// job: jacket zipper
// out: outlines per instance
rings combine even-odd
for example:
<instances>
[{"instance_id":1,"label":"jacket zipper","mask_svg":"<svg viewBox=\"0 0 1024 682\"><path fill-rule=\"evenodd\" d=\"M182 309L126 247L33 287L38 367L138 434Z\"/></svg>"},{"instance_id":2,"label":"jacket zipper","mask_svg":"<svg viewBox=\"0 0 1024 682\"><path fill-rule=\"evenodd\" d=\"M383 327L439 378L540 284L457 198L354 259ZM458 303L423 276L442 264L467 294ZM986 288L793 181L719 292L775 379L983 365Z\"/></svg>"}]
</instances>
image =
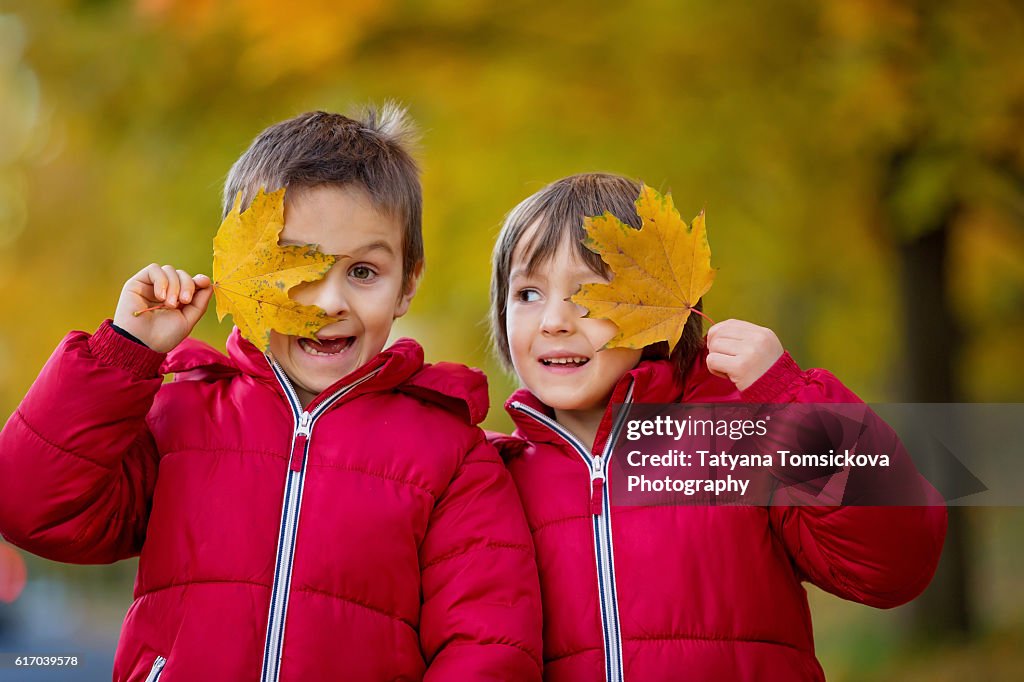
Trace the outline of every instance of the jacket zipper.
<instances>
[{"instance_id":1,"label":"jacket zipper","mask_svg":"<svg viewBox=\"0 0 1024 682\"><path fill-rule=\"evenodd\" d=\"M157 656L145 681L146 682L158 682L167 659L162 656Z\"/></svg>"},{"instance_id":2,"label":"jacket zipper","mask_svg":"<svg viewBox=\"0 0 1024 682\"><path fill-rule=\"evenodd\" d=\"M521 402L513 401L511 407L529 416L552 430L564 440L580 455L590 472L590 507L593 520L594 543L605 657L606 680L610 682L624 682L621 633L619 616L612 536L610 494L606 481L608 466L614 446L620 435L628 413L628 406L632 401L633 385L631 379L620 412L614 422L601 456L595 456L570 432L548 416Z\"/></svg>"},{"instance_id":3,"label":"jacket zipper","mask_svg":"<svg viewBox=\"0 0 1024 682\"><path fill-rule=\"evenodd\" d=\"M380 368L376 368L354 382L340 389L310 411L304 410L292 383L280 366L268 356L268 361L278 381L284 390L293 415L294 425L284 492L266 637L260 682L276 682L279 677L298 526L305 480L307 460L313 427L318 418L331 406L352 390L378 373Z\"/></svg>"}]
</instances>

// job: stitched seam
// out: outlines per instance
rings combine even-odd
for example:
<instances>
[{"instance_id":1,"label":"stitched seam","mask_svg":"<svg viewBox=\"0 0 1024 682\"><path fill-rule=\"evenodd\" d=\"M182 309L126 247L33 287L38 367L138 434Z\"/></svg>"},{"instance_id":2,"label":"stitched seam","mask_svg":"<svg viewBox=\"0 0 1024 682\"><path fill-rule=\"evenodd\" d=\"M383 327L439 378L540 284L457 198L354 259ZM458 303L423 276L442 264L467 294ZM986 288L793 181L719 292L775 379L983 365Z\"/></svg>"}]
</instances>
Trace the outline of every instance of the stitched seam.
<instances>
[{"instance_id":1,"label":"stitched seam","mask_svg":"<svg viewBox=\"0 0 1024 682\"><path fill-rule=\"evenodd\" d=\"M227 584L248 585L262 588L268 590L272 589L267 584L253 581L223 579L225 580L194 580L184 583L174 583L151 589L140 595L139 599L151 596L160 592L176 588L187 588L193 585L218 584ZM294 588L294 591L315 594L330 597L356 605L404 624L415 630L415 626L408 620L358 601L333 593L308 587Z\"/></svg>"},{"instance_id":2,"label":"stitched seam","mask_svg":"<svg viewBox=\"0 0 1024 682\"><path fill-rule=\"evenodd\" d=\"M251 449L231 448L218 448L182 446L168 451L162 455L164 458L178 454L201 453L251 454L271 457L282 460L288 460L282 453L275 451L271 451Z\"/></svg>"},{"instance_id":3,"label":"stitched seam","mask_svg":"<svg viewBox=\"0 0 1024 682\"><path fill-rule=\"evenodd\" d=\"M22 411L19 409L14 413L30 432L34 436L48 446L60 453L68 455L94 465L100 468L110 471L114 470L114 467L106 465L82 454L64 448L51 441L42 435L25 417Z\"/></svg>"},{"instance_id":4,"label":"stitched seam","mask_svg":"<svg viewBox=\"0 0 1024 682\"><path fill-rule=\"evenodd\" d=\"M625 506L613 505L615 514L616 516L620 516L624 514L647 511L653 508L657 509L657 506L644 506L640 505L630 506Z\"/></svg>"},{"instance_id":5,"label":"stitched seam","mask_svg":"<svg viewBox=\"0 0 1024 682\"><path fill-rule=\"evenodd\" d=\"M589 519L590 517L586 515L578 515L554 520L546 522L534 528L531 533L535 535L541 531L553 526L570 522Z\"/></svg>"},{"instance_id":6,"label":"stitched seam","mask_svg":"<svg viewBox=\"0 0 1024 682\"><path fill-rule=\"evenodd\" d=\"M569 658L589 652L602 650L602 647L587 647L582 649L571 651L567 653L556 655L545 659L545 664L563 660Z\"/></svg>"},{"instance_id":7,"label":"stitched seam","mask_svg":"<svg viewBox=\"0 0 1024 682\"><path fill-rule=\"evenodd\" d=\"M416 631L416 627L413 623L402 617L388 612L384 610L354 599L333 593L309 587L301 587L293 589L293 591L324 596L346 602L360 607L406 625Z\"/></svg>"},{"instance_id":8,"label":"stitched seam","mask_svg":"<svg viewBox=\"0 0 1024 682\"><path fill-rule=\"evenodd\" d=\"M512 550L526 553L533 557L533 549L531 546L509 543L501 543L489 542L485 545L471 548L464 550L455 551L441 557L434 559L423 565L422 570L425 570L439 564L461 556L476 552L494 549L499 550Z\"/></svg>"},{"instance_id":9,"label":"stitched seam","mask_svg":"<svg viewBox=\"0 0 1024 682\"><path fill-rule=\"evenodd\" d=\"M139 595L139 599L150 596L156 593L176 588L186 588L193 585L208 584L232 584L249 585L264 588L270 591L270 586L259 582L242 580L222 579L212 579L210 580L193 580L183 583L172 583L151 589Z\"/></svg>"},{"instance_id":10,"label":"stitched seam","mask_svg":"<svg viewBox=\"0 0 1024 682\"><path fill-rule=\"evenodd\" d=\"M325 468L363 474L369 476L398 483L421 490L436 500L436 496L431 490L424 486L411 481L394 476L388 475L359 468L319 462L309 462L309 468Z\"/></svg>"},{"instance_id":11,"label":"stitched seam","mask_svg":"<svg viewBox=\"0 0 1024 682\"><path fill-rule=\"evenodd\" d=\"M435 494L427 487L402 478L355 467L319 462L309 462L309 468L324 468L363 474L369 476L398 483L421 490L432 498L436 498ZM270 457L283 461L289 461L281 452L249 449L189 447L185 446L168 452L163 455L164 458L177 454L219 453L236 454L251 454Z\"/></svg>"},{"instance_id":12,"label":"stitched seam","mask_svg":"<svg viewBox=\"0 0 1024 682\"><path fill-rule=\"evenodd\" d=\"M457 642L453 642L444 648L460 646L503 646L513 648L526 655L534 662L540 666L541 662L539 658L524 646L520 644L508 642L466 642L461 641Z\"/></svg>"},{"instance_id":13,"label":"stitched seam","mask_svg":"<svg viewBox=\"0 0 1024 682\"><path fill-rule=\"evenodd\" d=\"M753 643L779 646L795 650L806 654L807 652L793 644L766 639L735 637L720 637L693 635L658 635L627 637L623 637L623 641L650 641L654 642L671 641L690 641L717 642L735 644L739 643L746 644Z\"/></svg>"}]
</instances>

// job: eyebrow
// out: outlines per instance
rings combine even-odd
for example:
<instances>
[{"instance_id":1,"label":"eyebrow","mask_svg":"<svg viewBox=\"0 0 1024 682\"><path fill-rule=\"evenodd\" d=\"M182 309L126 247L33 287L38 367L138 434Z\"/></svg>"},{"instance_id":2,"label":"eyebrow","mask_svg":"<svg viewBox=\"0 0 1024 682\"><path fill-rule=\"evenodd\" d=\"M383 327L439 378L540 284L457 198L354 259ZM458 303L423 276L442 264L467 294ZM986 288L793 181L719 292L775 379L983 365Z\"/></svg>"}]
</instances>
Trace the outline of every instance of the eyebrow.
<instances>
[{"instance_id":1,"label":"eyebrow","mask_svg":"<svg viewBox=\"0 0 1024 682\"><path fill-rule=\"evenodd\" d=\"M396 253L389 243L383 240L377 240L375 241L360 247L352 251L353 255L359 255L378 250L384 251L390 255L394 255Z\"/></svg>"},{"instance_id":2,"label":"eyebrow","mask_svg":"<svg viewBox=\"0 0 1024 682\"><path fill-rule=\"evenodd\" d=\"M383 251L390 255L395 255L395 252L389 243L383 240L377 240L356 249L350 254L328 254L338 257L353 257L377 250ZM282 239L279 243L283 246L306 246L310 243L296 240Z\"/></svg>"}]
</instances>

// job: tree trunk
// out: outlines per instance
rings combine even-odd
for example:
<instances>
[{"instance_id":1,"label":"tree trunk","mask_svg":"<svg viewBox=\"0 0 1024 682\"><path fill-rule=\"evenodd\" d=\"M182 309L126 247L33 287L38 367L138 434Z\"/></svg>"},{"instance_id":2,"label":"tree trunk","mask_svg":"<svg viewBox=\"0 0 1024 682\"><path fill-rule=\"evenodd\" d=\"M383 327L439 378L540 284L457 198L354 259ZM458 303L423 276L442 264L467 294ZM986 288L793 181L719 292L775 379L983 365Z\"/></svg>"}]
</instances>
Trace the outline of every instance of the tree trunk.
<instances>
[{"instance_id":1,"label":"tree trunk","mask_svg":"<svg viewBox=\"0 0 1024 682\"><path fill-rule=\"evenodd\" d=\"M898 247L904 308L907 399L912 402L957 402L959 393L953 368L961 342L951 310L948 288L948 248L951 225L958 209L952 205L942 215L939 222L915 239L902 241ZM934 579L923 595L914 604L912 619L912 636L931 639L968 635L972 623L968 589L969 581L968 520L965 507L950 507L948 531L942 556Z\"/></svg>"}]
</instances>

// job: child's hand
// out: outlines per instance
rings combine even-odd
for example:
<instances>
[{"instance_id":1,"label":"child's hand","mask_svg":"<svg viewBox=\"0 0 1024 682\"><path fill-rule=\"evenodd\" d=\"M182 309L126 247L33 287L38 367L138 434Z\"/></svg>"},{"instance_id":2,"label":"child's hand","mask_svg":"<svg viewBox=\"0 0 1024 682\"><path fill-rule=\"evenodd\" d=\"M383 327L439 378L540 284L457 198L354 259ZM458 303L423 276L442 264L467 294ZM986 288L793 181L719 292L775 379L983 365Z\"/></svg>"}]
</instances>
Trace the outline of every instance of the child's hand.
<instances>
[{"instance_id":1,"label":"child's hand","mask_svg":"<svg viewBox=\"0 0 1024 682\"><path fill-rule=\"evenodd\" d=\"M783 348L773 330L740 320L729 319L718 323L710 327L707 336L708 355L707 364L709 371L714 375L731 380L740 391L744 390L750 386L768 370L783 354Z\"/></svg>"},{"instance_id":2,"label":"child's hand","mask_svg":"<svg viewBox=\"0 0 1024 682\"><path fill-rule=\"evenodd\" d=\"M210 279L204 275L191 276L186 272L168 265L162 267L151 263L127 281L123 287L113 320L114 324L135 336L153 350L159 352L168 352L186 338L207 309L213 291ZM160 304L164 306L135 316L135 313Z\"/></svg>"}]
</instances>

